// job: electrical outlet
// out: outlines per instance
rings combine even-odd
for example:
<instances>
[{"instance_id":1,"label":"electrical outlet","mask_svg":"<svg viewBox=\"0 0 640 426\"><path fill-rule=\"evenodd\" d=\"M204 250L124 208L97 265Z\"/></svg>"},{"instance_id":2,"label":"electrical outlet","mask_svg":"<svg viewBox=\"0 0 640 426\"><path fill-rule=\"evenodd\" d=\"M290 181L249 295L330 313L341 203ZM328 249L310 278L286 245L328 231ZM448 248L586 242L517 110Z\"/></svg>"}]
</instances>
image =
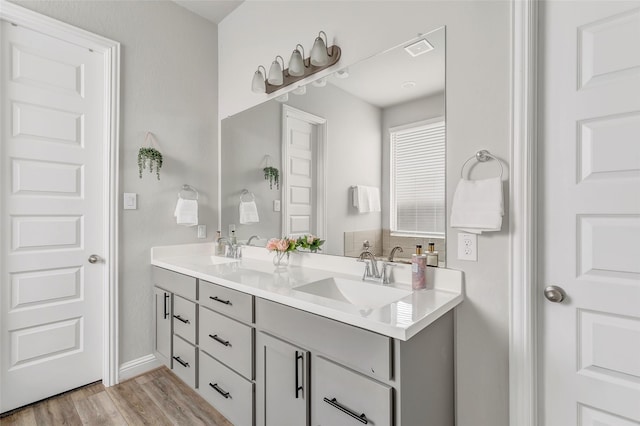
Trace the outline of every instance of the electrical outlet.
<instances>
[{"instance_id":1,"label":"electrical outlet","mask_svg":"<svg viewBox=\"0 0 640 426\"><path fill-rule=\"evenodd\" d=\"M458 233L458 259L460 260L477 261L477 234L465 233Z\"/></svg>"},{"instance_id":2,"label":"electrical outlet","mask_svg":"<svg viewBox=\"0 0 640 426\"><path fill-rule=\"evenodd\" d=\"M206 225L198 225L197 230L197 238L202 239L206 238Z\"/></svg>"},{"instance_id":3,"label":"electrical outlet","mask_svg":"<svg viewBox=\"0 0 640 426\"><path fill-rule=\"evenodd\" d=\"M228 226L229 234L227 235L231 236L232 232L233 232L237 229L236 228L235 224L229 224Z\"/></svg>"}]
</instances>

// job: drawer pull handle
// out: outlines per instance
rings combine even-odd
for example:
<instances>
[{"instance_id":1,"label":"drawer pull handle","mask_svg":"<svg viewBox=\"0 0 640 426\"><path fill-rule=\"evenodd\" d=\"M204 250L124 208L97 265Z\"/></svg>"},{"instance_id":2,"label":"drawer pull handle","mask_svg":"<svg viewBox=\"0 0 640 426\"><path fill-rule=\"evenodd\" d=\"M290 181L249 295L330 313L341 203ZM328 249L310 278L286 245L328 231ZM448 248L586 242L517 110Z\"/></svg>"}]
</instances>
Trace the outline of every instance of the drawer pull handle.
<instances>
[{"instance_id":1,"label":"drawer pull handle","mask_svg":"<svg viewBox=\"0 0 640 426\"><path fill-rule=\"evenodd\" d=\"M164 311L164 319L166 319L169 317L169 313L168 302L170 297L169 293L165 292L164 295L164 307L163 305Z\"/></svg>"},{"instance_id":2,"label":"drawer pull handle","mask_svg":"<svg viewBox=\"0 0 640 426\"><path fill-rule=\"evenodd\" d=\"M173 317L178 320L186 324L190 324L190 321L181 317L180 315L174 315Z\"/></svg>"},{"instance_id":3,"label":"drawer pull handle","mask_svg":"<svg viewBox=\"0 0 640 426\"><path fill-rule=\"evenodd\" d=\"M223 300L219 298L216 296L209 296L209 298L217 302L222 303L227 305L232 306L232 304L230 300Z\"/></svg>"},{"instance_id":4,"label":"drawer pull handle","mask_svg":"<svg viewBox=\"0 0 640 426\"><path fill-rule=\"evenodd\" d=\"M227 399L231 397L229 392L224 391L223 389L219 387L217 383L214 384L210 383L209 382L209 386L210 386L223 396L223 397Z\"/></svg>"},{"instance_id":5,"label":"drawer pull handle","mask_svg":"<svg viewBox=\"0 0 640 426\"><path fill-rule=\"evenodd\" d=\"M180 364L185 367L190 367L189 363L182 360L181 360L179 356L173 356L173 359L177 361Z\"/></svg>"},{"instance_id":6,"label":"drawer pull handle","mask_svg":"<svg viewBox=\"0 0 640 426\"><path fill-rule=\"evenodd\" d=\"M347 414L360 422L364 424L368 424L368 420L365 414L363 413L359 415L349 409L338 403L337 399L335 398L330 399L324 396L323 400L330 405L339 410Z\"/></svg>"},{"instance_id":7,"label":"drawer pull handle","mask_svg":"<svg viewBox=\"0 0 640 426\"><path fill-rule=\"evenodd\" d=\"M225 346L231 346L230 342L222 339L217 336L219 335L210 335L209 333L209 337L213 339L219 343Z\"/></svg>"},{"instance_id":8,"label":"drawer pull handle","mask_svg":"<svg viewBox=\"0 0 640 426\"><path fill-rule=\"evenodd\" d=\"M298 361L304 359L303 353L301 352L295 351L295 398L298 399L299 397L299 392L303 390L303 386L299 385L299 365ZM304 369L304 365L303 363L303 367Z\"/></svg>"}]
</instances>

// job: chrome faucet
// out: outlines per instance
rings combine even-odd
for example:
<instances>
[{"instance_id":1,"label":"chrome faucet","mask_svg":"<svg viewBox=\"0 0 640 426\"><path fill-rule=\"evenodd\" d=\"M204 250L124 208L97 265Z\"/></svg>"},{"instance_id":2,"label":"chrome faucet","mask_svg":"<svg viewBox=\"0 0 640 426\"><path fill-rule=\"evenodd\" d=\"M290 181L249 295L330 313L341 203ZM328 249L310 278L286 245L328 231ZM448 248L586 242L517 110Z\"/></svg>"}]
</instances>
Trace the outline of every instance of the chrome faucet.
<instances>
[{"instance_id":1,"label":"chrome faucet","mask_svg":"<svg viewBox=\"0 0 640 426\"><path fill-rule=\"evenodd\" d=\"M225 251L225 257L234 258L238 259L241 258L241 249L242 249L241 245L237 244L233 244L230 240L224 237L223 237L218 240L224 244L226 248Z\"/></svg>"},{"instance_id":2,"label":"chrome faucet","mask_svg":"<svg viewBox=\"0 0 640 426\"><path fill-rule=\"evenodd\" d=\"M391 251L388 257L388 261L391 262L393 262L396 251L398 251L402 254L403 250L401 246L395 246Z\"/></svg>"},{"instance_id":3,"label":"chrome faucet","mask_svg":"<svg viewBox=\"0 0 640 426\"><path fill-rule=\"evenodd\" d=\"M251 246L252 241L255 239L259 239L261 238L257 235L253 235L249 237L246 244L247 246Z\"/></svg>"},{"instance_id":4,"label":"chrome faucet","mask_svg":"<svg viewBox=\"0 0 640 426\"><path fill-rule=\"evenodd\" d=\"M365 261L369 260L369 263L367 263L364 275L363 276L363 280L368 277L379 278L381 277L379 270L378 271L377 261L374 254L370 250L366 250L361 253L359 257L359 261ZM369 270L369 264L371 265Z\"/></svg>"}]
</instances>

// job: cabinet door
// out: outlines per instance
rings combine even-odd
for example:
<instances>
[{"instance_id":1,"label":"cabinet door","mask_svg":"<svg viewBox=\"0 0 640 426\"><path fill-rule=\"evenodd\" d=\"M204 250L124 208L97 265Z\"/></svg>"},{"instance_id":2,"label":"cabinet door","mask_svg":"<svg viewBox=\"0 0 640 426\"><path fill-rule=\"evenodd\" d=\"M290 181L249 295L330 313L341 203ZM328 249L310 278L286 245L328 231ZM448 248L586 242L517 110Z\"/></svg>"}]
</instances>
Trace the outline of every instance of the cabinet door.
<instances>
[{"instance_id":1,"label":"cabinet door","mask_svg":"<svg viewBox=\"0 0 640 426\"><path fill-rule=\"evenodd\" d=\"M155 352L157 356L166 366L171 367L171 338L172 334L171 327L171 305L171 293L167 291L154 287L154 300L155 322Z\"/></svg>"},{"instance_id":2,"label":"cabinet door","mask_svg":"<svg viewBox=\"0 0 640 426\"><path fill-rule=\"evenodd\" d=\"M263 392L263 398L257 401L260 406L258 424L266 426L301 426L308 425L310 420L309 411L310 404L309 385L309 377L310 373L309 364L310 355L308 351L261 332L257 337L257 345L260 352L258 357L260 376L258 380Z\"/></svg>"}]
</instances>

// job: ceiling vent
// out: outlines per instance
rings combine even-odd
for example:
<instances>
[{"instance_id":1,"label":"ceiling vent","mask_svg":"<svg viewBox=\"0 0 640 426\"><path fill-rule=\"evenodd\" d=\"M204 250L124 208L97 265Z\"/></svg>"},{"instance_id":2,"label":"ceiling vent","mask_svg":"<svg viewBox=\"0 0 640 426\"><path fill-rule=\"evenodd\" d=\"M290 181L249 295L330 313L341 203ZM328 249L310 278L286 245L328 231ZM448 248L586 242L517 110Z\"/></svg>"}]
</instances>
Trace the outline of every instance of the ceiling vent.
<instances>
[{"instance_id":1,"label":"ceiling vent","mask_svg":"<svg viewBox=\"0 0 640 426\"><path fill-rule=\"evenodd\" d=\"M434 46L429 43L426 39L421 39L415 42L414 42L409 45L404 47L404 48L412 57L416 57L423 54L428 52L434 49Z\"/></svg>"}]
</instances>

